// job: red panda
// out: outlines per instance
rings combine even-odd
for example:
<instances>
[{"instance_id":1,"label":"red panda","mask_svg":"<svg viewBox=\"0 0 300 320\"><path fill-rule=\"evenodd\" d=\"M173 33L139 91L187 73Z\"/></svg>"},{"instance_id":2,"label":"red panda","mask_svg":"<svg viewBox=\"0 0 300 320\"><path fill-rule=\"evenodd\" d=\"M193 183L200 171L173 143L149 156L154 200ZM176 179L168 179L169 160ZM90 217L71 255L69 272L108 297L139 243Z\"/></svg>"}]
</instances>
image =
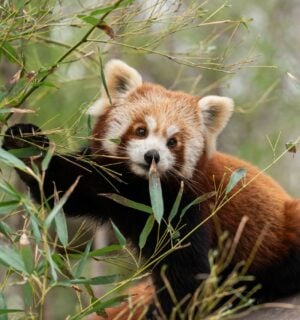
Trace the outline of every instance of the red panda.
<instances>
[{"instance_id":1,"label":"red panda","mask_svg":"<svg viewBox=\"0 0 300 320\"><path fill-rule=\"evenodd\" d=\"M243 216L249 217L229 268L233 268L240 261L247 260L263 231L263 237L256 250L255 257L249 268L249 272L263 288L257 292L257 300L264 301L300 291L300 201L292 199L275 181L247 162L216 151L216 139L227 123L233 111L233 102L230 98L217 96L198 97L181 92L170 91L159 85L143 82L140 74L122 61L112 60L105 67L106 90L103 88L101 98L89 110L97 118L88 148L76 154L53 157L45 174L44 191L48 199L53 193L53 182L59 192L65 192L76 179L82 177L64 207L65 214L89 216L103 222L110 220L118 227L125 237L138 248L139 236L148 218L133 208L124 207L110 199L99 196L100 193L119 193L126 198L145 204L150 204L147 180L151 163L155 162L161 180L164 199L164 219L167 221L182 180L185 184L179 210L183 209L197 197L227 185L231 173L240 168L246 169L247 175L229 194L230 199L219 206L216 214L222 230L227 230L232 238L235 234ZM160 253L164 258L152 266L152 281L161 310L150 307L146 319L157 319L162 312L168 318L172 313L174 303L164 285L161 273L162 266L166 266L166 275L177 301L192 295L201 283L199 275L210 273L208 251L217 246L218 236L210 216L217 198L207 200L199 205L191 206L182 219L176 216L171 223L175 225L180 224L180 237L184 239L181 249L164 255L171 247L171 239L167 239ZM6 149L20 147L16 142L19 135L27 133L26 143L30 143L29 132L38 141L46 138L33 126L19 124L8 129L3 144ZM168 227L163 221L160 227L154 226L141 253L145 259L152 259L157 243L157 238L163 234ZM123 176L112 183L105 171L99 173L99 166L108 166ZM21 177L30 187L34 198L40 200L39 187L27 176L21 173ZM84 161L85 156L93 161ZM181 307L187 308L188 302Z\"/></svg>"}]
</instances>

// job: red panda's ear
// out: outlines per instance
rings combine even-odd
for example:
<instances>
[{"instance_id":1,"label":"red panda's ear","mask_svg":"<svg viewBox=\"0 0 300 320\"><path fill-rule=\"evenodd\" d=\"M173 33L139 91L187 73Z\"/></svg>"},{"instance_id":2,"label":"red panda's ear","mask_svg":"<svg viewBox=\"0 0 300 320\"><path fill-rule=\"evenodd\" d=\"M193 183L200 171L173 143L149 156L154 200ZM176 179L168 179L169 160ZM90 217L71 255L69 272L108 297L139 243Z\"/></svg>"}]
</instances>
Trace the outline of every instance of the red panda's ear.
<instances>
[{"instance_id":1,"label":"red panda's ear","mask_svg":"<svg viewBox=\"0 0 300 320\"><path fill-rule=\"evenodd\" d=\"M208 131L213 134L217 135L223 130L232 114L234 107L233 100L227 97L215 96L205 96L199 100L199 105L205 126Z\"/></svg>"},{"instance_id":2,"label":"red panda's ear","mask_svg":"<svg viewBox=\"0 0 300 320\"><path fill-rule=\"evenodd\" d=\"M125 96L131 91L142 84L142 78L140 74L136 70L120 60L110 60L106 65L104 71L105 79L108 91L109 94L112 100L117 99L123 98ZM103 90L103 95L104 93L107 97L106 90Z\"/></svg>"},{"instance_id":3,"label":"red panda's ear","mask_svg":"<svg viewBox=\"0 0 300 320\"><path fill-rule=\"evenodd\" d=\"M142 77L136 70L120 60L113 59L109 61L105 66L104 73L106 89L104 85L102 87L101 98L98 100L89 108L88 113L94 115L98 116L104 113L108 105L113 104L118 104L123 98L127 96L129 92L133 90L142 84Z\"/></svg>"},{"instance_id":4,"label":"red panda's ear","mask_svg":"<svg viewBox=\"0 0 300 320\"><path fill-rule=\"evenodd\" d=\"M199 100L198 104L200 108L203 121L206 131L208 141L211 152L215 149L216 138L226 125L232 114L234 108L234 104L233 100L227 97L215 96L205 96Z\"/></svg>"}]
</instances>

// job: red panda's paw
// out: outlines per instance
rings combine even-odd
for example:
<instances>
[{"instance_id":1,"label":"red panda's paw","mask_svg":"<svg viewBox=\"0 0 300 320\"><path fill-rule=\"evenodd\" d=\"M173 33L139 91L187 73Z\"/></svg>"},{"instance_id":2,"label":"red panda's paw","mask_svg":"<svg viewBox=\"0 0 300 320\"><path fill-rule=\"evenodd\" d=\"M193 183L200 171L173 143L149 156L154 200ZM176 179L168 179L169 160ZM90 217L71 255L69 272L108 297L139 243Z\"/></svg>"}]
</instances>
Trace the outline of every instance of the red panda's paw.
<instances>
[{"instance_id":1,"label":"red panda's paw","mask_svg":"<svg viewBox=\"0 0 300 320\"><path fill-rule=\"evenodd\" d=\"M41 129L33 124L17 124L8 128L5 133L4 136L2 147L7 150L26 148L33 147L37 147L43 149L49 147L49 140L46 135L41 134Z\"/></svg>"}]
</instances>

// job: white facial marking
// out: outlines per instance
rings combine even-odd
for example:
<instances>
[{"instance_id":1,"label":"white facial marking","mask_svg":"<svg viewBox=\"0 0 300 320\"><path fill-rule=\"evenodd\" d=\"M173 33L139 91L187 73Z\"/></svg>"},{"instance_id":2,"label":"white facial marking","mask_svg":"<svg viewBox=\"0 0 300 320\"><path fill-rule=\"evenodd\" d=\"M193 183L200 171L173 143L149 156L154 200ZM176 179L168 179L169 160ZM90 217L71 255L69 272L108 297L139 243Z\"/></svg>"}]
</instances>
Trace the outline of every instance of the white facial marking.
<instances>
[{"instance_id":1,"label":"white facial marking","mask_svg":"<svg viewBox=\"0 0 300 320\"><path fill-rule=\"evenodd\" d=\"M158 171L162 174L173 167L175 161L174 157L166 145L166 139L155 135L151 134L145 139L134 139L129 142L127 146L127 153L131 161L131 169L135 174L144 176L148 176L147 164L144 158L145 153L150 150L153 149L157 150L160 156L160 160L157 164Z\"/></svg>"},{"instance_id":2,"label":"white facial marking","mask_svg":"<svg viewBox=\"0 0 300 320\"><path fill-rule=\"evenodd\" d=\"M150 132L152 132L156 129L157 125L157 124L156 120L152 117L150 116L146 116L145 119L147 126Z\"/></svg>"},{"instance_id":3,"label":"white facial marking","mask_svg":"<svg viewBox=\"0 0 300 320\"><path fill-rule=\"evenodd\" d=\"M185 154L184 158L185 158L182 170L181 171L183 175L187 178L191 178L192 177L197 163L203 151L204 145L204 141L202 135L198 134L196 138L188 139L185 145Z\"/></svg>"},{"instance_id":4,"label":"white facial marking","mask_svg":"<svg viewBox=\"0 0 300 320\"><path fill-rule=\"evenodd\" d=\"M131 118L127 111L125 110L121 110L121 107L117 107L112 111L111 115L111 119L114 119L112 120L107 120L109 121L109 125L104 138L105 139L102 144L104 149L110 154L112 155L116 155L117 154L118 144L110 140L112 139L116 139L122 137L122 135L124 135L131 123Z\"/></svg>"},{"instance_id":5,"label":"white facial marking","mask_svg":"<svg viewBox=\"0 0 300 320\"><path fill-rule=\"evenodd\" d=\"M171 126L167 128L167 136L168 138L174 135L180 131L178 127L175 125L171 125Z\"/></svg>"},{"instance_id":6,"label":"white facial marking","mask_svg":"<svg viewBox=\"0 0 300 320\"><path fill-rule=\"evenodd\" d=\"M86 113L95 117L98 117L104 114L107 110L108 104L106 100L106 99L101 98L97 100L96 100L88 109Z\"/></svg>"}]
</instances>

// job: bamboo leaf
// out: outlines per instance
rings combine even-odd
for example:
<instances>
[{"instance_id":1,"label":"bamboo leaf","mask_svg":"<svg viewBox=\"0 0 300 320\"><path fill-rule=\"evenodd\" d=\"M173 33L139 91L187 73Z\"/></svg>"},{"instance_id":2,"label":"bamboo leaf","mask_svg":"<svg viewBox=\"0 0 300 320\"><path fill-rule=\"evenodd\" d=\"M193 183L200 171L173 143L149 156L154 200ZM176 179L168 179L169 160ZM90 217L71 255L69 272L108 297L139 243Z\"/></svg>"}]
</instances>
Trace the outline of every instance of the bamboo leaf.
<instances>
[{"instance_id":1,"label":"bamboo leaf","mask_svg":"<svg viewBox=\"0 0 300 320\"><path fill-rule=\"evenodd\" d=\"M0 316L1 314L0 320L7 320L9 319L5 316L10 313L24 312L24 310L18 309L2 309L1 307L0 312Z\"/></svg>"},{"instance_id":2,"label":"bamboo leaf","mask_svg":"<svg viewBox=\"0 0 300 320\"><path fill-rule=\"evenodd\" d=\"M149 185L150 199L153 212L155 220L160 224L161 221L163 216L164 210L163 198L159 174L154 160L153 158L152 163L149 172Z\"/></svg>"},{"instance_id":3,"label":"bamboo leaf","mask_svg":"<svg viewBox=\"0 0 300 320\"><path fill-rule=\"evenodd\" d=\"M98 300L93 300L91 306L79 314L73 317L69 319L72 320L86 319L85 317L90 314L93 313L104 315L106 314L104 309L118 305L121 302L125 300L129 296L123 295L121 296L115 297L111 299L106 301Z\"/></svg>"},{"instance_id":4,"label":"bamboo leaf","mask_svg":"<svg viewBox=\"0 0 300 320\"><path fill-rule=\"evenodd\" d=\"M4 295L3 293L0 293L0 320L8 320L7 313L8 313L7 310L8 310L7 307Z\"/></svg>"},{"instance_id":5,"label":"bamboo leaf","mask_svg":"<svg viewBox=\"0 0 300 320\"><path fill-rule=\"evenodd\" d=\"M111 105L112 105L112 101L108 88L106 81L104 70L102 58L101 53L99 53L99 57L100 71L101 78L104 89L107 96L109 100L110 104Z\"/></svg>"},{"instance_id":6,"label":"bamboo leaf","mask_svg":"<svg viewBox=\"0 0 300 320\"><path fill-rule=\"evenodd\" d=\"M0 256L0 263L6 266L16 270L24 273L27 274L27 271L25 265L21 256L16 250L10 247L1 247Z\"/></svg>"},{"instance_id":7,"label":"bamboo leaf","mask_svg":"<svg viewBox=\"0 0 300 320\"><path fill-rule=\"evenodd\" d=\"M44 158L41 165L42 171L46 171L48 168L50 162L54 154L56 146L54 143L50 143L50 145Z\"/></svg>"},{"instance_id":8,"label":"bamboo leaf","mask_svg":"<svg viewBox=\"0 0 300 320\"><path fill-rule=\"evenodd\" d=\"M7 237L11 237L10 236L12 232L12 231L9 225L2 221L0 221L0 233L1 233Z\"/></svg>"},{"instance_id":9,"label":"bamboo leaf","mask_svg":"<svg viewBox=\"0 0 300 320\"><path fill-rule=\"evenodd\" d=\"M54 219L56 231L59 239L62 245L66 248L68 244L68 231L66 219L63 210L61 210L55 217Z\"/></svg>"},{"instance_id":10,"label":"bamboo leaf","mask_svg":"<svg viewBox=\"0 0 300 320\"><path fill-rule=\"evenodd\" d=\"M0 102L2 102L7 95L7 92L5 91L0 91ZM0 59L1 57L1 49L0 51ZM2 111L2 108L1 109Z\"/></svg>"},{"instance_id":11,"label":"bamboo leaf","mask_svg":"<svg viewBox=\"0 0 300 320\"><path fill-rule=\"evenodd\" d=\"M113 5L109 6L97 9L91 12L90 15L95 16L104 14L108 12L109 12L114 9L114 7L116 6Z\"/></svg>"},{"instance_id":12,"label":"bamboo leaf","mask_svg":"<svg viewBox=\"0 0 300 320\"><path fill-rule=\"evenodd\" d=\"M214 191L212 192L206 193L198 197L189 204L182 210L180 216L180 218L181 220L186 213L191 207L199 204L216 195L216 192Z\"/></svg>"},{"instance_id":13,"label":"bamboo leaf","mask_svg":"<svg viewBox=\"0 0 300 320\"><path fill-rule=\"evenodd\" d=\"M66 247L68 243L68 230L64 212L62 207L61 210L56 214L54 218L55 228L59 239L62 245L66 248ZM55 186L54 188L54 192L55 206L59 201L59 196Z\"/></svg>"},{"instance_id":14,"label":"bamboo leaf","mask_svg":"<svg viewBox=\"0 0 300 320\"><path fill-rule=\"evenodd\" d=\"M22 148L14 149L10 149L9 152L13 155L18 158L28 158L34 156L40 155L42 150L37 147L29 147L27 148Z\"/></svg>"},{"instance_id":15,"label":"bamboo leaf","mask_svg":"<svg viewBox=\"0 0 300 320\"><path fill-rule=\"evenodd\" d=\"M226 187L225 191L225 195L227 195L237 184L240 180L246 177L246 169L242 168L240 168L232 172L232 173L229 181Z\"/></svg>"},{"instance_id":16,"label":"bamboo leaf","mask_svg":"<svg viewBox=\"0 0 300 320\"><path fill-rule=\"evenodd\" d=\"M120 302L121 302L128 298L128 296L127 295L123 295L121 296L115 297L111 299L104 301L99 300L99 303L97 303L94 305L93 306L93 312L98 312L98 310L107 308L115 306L120 304Z\"/></svg>"},{"instance_id":17,"label":"bamboo leaf","mask_svg":"<svg viewBox=\"0 0 300 320\"><path fill-rule=\"evenodd\" d=\"M5 215L8 214L17 209L20 204L20 201L18 200L11 200L13 201L0 202L0 215L3 214Z\"/></svg>"},{"instance_id":18,"label":"bamboo leaf","mask_svg":"<svg viewBox=\"0 0 300 320\"><path fill-rule=\"evenodd\" d=\"M126 207L127 207L138 210L139 211L145 212L149 214L153 214L151 213L153 212L151 207L138 202L133 201L126 198L117 194L109 193L103 193L98 195L103 196L112 200Z\"/></svg>"},{"instance_id":19,"label":"bamboo leaf","mask_svg":"<svg viewBox=\"0 0 300 320\"><path fill-rule=\"evenodd\" d=\"M77 177L77 178L73 184L71 186L65 193L64 195L58 202L51 211L47 217L44 223L44 227L48 229L56 215L59 213L69 197L76 187L79 181L80 177Z\"/></svg>"},{"instance_id":20,"label":"bamboo leaf","mask_svg":"<svg viewBox=\"0 0 300 320\"><path fill-rule=\"evenodd\" d=\"M38 218L35 215L33 211L30 207L30 205L26 202L28 201L24 201L23 203L26 211L29 215L30 219L30 223L33 234L36 242L39 243L40 243L41 240L40 225Z\"/></svg>"},{"instance_id":21,"label":"bamboo leaf","mask_svg":"<svg viewBox=\"0 0 300 320\"><path fill-rule=\"evenodd\" d=\"M117 226L111 221L113 229L113 230L118 241L121 246L125 246L126 244L126 239L121 232Z\"/></svg>"},{"instance_id":22,"label":"bamboo leaf","mask_svg":"<svg viewBox=\"0 0 300 320\"><path fill-rule=\"evenodd\" d=\"M170 213L169 217L168 219L170 223L176 215L177 215L180 204L182 197L183 193L184 185L183 181L181 181L180 188L174 203Z\"/></svg>"},{"instance_id":23,"label":"bamboo leaf","mask_svg":"<svg viewBox=\"0 0 300 320\"><path fill-rule=\"evenodd\" d=\"M5 193L13 197L14 198L20 199L21 197L21 195L15 188L5 181L2 184L0 181L0 189Z\"/></svg>"},{"instance_id":24,"label":"bamboo leaf","mask_svg":"<svg viewBox=\"0 0 300 320\"><path fill-rule=\"evenodd\" d=\"M3 42L0 48L0 49L4 55L8 58L8 60L14 63L21 64L19 60L19 59L18 55L16 51L8 42Z\"/></svg>"},{"instance_id":25,"label":"bamboo leaf","mask_svg":"<svg viewBox=\"0 0 300 320\"><path fill-rule=\"evenodd\" d=\"M85 265L87 261L91 247L91 246L93 242L91 239L87 244L85 250L82 255L79 261L74 270L74 276L75 278L79 278L81 275L83 271Z\"/></svg>"},{"instance_id":26,"label":"bamboo leaf","mask_svg":"<svg viewBox=\"0 0 300 320\"><path fill-rule=\"evenodd\" d=\"M49 264L50 268L50 272L53 280L56 282L58 278L56 271L57 268L58 270L58 268L52 257L51 251L49 249L47 252L47 260Z\"/></svg>"},{"instance_id":27,"label":"bamboo leaf","mask_svg":"<svg viewBox=\"0 0 300 320\"><path fill-rule=\"evenodd\" d=\"M27 282L22 286L22 290L24 299L25 306L29 307L29 308L33 305L34 301L34 293L33 288L30 283L31 282Z\"/></svg>"},{"instance_id":28,"label":"bamboo leaf","mask_svg":"<svg viewBox=\"0 0 300 320\"><path fill-rule=\"evenodd\" d=\"M99 19L92 16L82 15L78 15L78 17L89 24L94 25L92 26L98 25L100 21L99 20Z\"/></svg>"},{"instance_id":29,"label":"bamboo leaf","mask_svg":"<svg viewBox=\"0 0 300 320\"><path fill-rule=\"evenodd\" d=\"M78 278L67 280L61 281L56 284L58 285L69 286L82 284L95 285L105 285L110 284L115 282L119 279L119 275L108 275L104 276L99 276L91 278Z\"/></svg>"},{"instance_id":30,"label":"bamboo leaf","mask_svg":"<svg viewBox=\"0 0 300 320\"><path fill-rule=\"evenodd\" d=\"M48 82L49 81L45 81L39 84L39 87L44 87L42 86L47 87L58 89L59 89L59 86L54 83Z\"/></svg>"},{"instance_id":31,"label":"bamboo leaf","mask_svg":"<svg viewBox=\"0 0 300 320\"><path fill-rule=\"evenodd\" d=\"M25 163L9 152L5 150L2 148L0 148L0 161L1 161L10 167L13 167L25 172L30 173L28 174L34 175L31 169L25 165Z\"/></svg>"},{"instance_id":32,"label":"bamboo leaf","mask_svg":"<svg viewBox=\"0 0 300 320\"><path fill-rule=\"evenodd\" d=\"M90 252L89 255L89 257L96 257L105 255L112 252L121 250L123 248L122 246L117 244L112 244L114 245L107 246L103 248L98 249Z\"/></svg>"},{"instance_id":33,"label":"bamboo leaf","mask_svg":"<svg viewBox=\"0 0 300 320\"><path fill-rule=\"evenodd\" d=\"M26 234L24 233L23 233L20 238L20 242L19 240L20 245L20 249L19 251L23 260L25 266L28 273L30 274L33 272L34 268L34 258L30 242Z\"/></svg>"},{"instance_id":34,"label":"bamboo leaf","mask_svg":"<svg viewBox=\"0 0 300 320\"><path fill-rule=\"evenodd\" d=\"M34 215L30 215L30 222L32 230L35 240L37 243L38 245L41 241L41 235L39 227L39 224L37 219Z\"/></svg>"},{"instance_id":35,"label":"bamboo leaf","mask_svg":"<svg viewBox=\"0 0 300 320\"><path fill-rule=\"evenodd\" d=\"M149 235L151 232L154 226L155 220L153 215L149 216L143 229L140 235L139 240L139 245L140 249L144 248L145 245Z\"/></svg>"},{"instance_id":36,"label":"bamboo leaf","mask_svg":"<svg viewBox=\"0 0 300 320\"><path fill-rule=\"evenodd\" d=\"M108 6L94 10L89 14L93 16L102 15L109 12L113 11L116 7L116 5L112 5ZM124 7L129 5L135 0L126 0L128 1L123 1L123 2L119 4L119 7Z\"/></svg>"},{"instance_id":37,"label":"bamboo leaf","mask_svg":"<svg viewBox=\"0 0 300 320\"><path fill-rule=\"evenodd\" d=\"M107 254L115 251L119 251L123 249L123 246L122 246L118 244L112 244L114 245L110 245L103 248L98 249L91 251L88 253L88 257L96 257L103 256ZM74 254L72 254L71 252L70 257L77 259L82 257L82 253Z\"/></svg>"}]
</instances>

